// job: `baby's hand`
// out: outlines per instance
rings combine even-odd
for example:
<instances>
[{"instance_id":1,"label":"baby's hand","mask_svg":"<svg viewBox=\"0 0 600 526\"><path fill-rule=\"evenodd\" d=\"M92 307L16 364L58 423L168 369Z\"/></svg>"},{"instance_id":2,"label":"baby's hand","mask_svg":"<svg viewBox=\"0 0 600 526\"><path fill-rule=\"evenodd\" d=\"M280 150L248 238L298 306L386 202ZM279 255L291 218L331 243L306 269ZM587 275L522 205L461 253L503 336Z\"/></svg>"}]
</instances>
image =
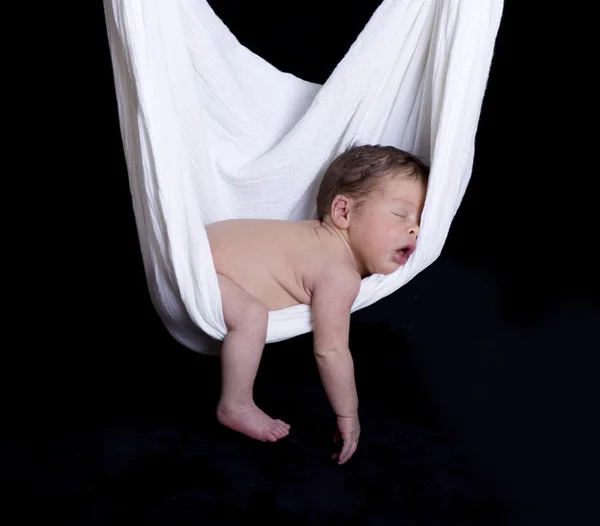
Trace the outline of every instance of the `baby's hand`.
<instances>
[{"instance_id":1,"label":"baby's hand","mask_svg":"<svg viewBox=\"0 0 600 526\"><path fill-rule=\"evenodd\" d=\"M332 458L334 459L338 458L338 464L343 464L352 457L357 448L360 434L360 423L357 415L351 417L337 416L337 430L334 437L334 443L339 446L340 440L344 442L340 453L335 453Z\"/></svg>"}]
</instances>

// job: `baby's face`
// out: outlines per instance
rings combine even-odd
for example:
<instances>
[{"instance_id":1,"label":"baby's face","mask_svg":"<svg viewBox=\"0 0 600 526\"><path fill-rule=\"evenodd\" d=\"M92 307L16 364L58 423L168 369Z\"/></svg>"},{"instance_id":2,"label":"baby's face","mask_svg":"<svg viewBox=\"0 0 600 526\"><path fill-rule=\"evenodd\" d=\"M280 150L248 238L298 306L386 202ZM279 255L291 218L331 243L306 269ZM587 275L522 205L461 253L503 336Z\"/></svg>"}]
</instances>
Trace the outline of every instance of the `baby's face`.
<instances>
[{"instance_id":1,"label":"baby's face","mask_svg":"<svg viewBox=\"0 0 600 526\"><path fill-rule=\"evenodd\" d=\"M366 274L390 274L404 264L415 250L421 215L425 199L425 190L419 181L404 178L400 175L390 179L382 189L371 193L361 207L355 211L350 223L349 234L350 242Z\"/></svg>"}]
</instances>

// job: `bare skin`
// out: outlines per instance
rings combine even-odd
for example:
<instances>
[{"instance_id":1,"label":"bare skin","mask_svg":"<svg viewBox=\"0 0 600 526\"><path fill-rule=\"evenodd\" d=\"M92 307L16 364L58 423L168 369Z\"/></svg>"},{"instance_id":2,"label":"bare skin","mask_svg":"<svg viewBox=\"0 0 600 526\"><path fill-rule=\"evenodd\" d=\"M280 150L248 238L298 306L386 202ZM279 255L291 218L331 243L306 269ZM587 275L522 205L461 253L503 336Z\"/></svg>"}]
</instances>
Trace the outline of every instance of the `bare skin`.
<instances>
[{"instance_id":1,"label":"bare skin","mask_svg":"<svg viewBox=\"0 0 600 526\"><path fill-rule=\"evenodd\" d=\"M299 304L311 305L314 337L314 352L323 386L337 418L336 442L343 442L342 450L333 457L342 465L355 453L359 438L358 400L348 339L351 308L359 291L362 278L375 273L389 274L405 263L415 248L425 191L418 182L399 177L392 177L383 190L371 193L359 208L352 198L340 195L333 200L330 213L322 221L314 220L295 222L267 220L232 220L215 223L206 228L220 287L225 321L228 331L222 346L222 389L216 417L223 425L257 440L274 442L288 435L291 426L265 414L253 401L253 387L266 339L268 312Z\"/></svg>"}]
</instances>

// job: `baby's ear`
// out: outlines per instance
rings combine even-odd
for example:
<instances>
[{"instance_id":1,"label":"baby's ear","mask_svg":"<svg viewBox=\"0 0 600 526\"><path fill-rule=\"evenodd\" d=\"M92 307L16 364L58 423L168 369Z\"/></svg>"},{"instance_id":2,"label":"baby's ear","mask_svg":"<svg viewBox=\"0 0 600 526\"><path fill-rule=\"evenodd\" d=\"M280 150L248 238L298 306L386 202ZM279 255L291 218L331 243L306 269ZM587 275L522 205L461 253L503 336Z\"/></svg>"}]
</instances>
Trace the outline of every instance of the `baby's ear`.
<instances>
[{"instance_id":1,"label":"baby's ear","mask_svg":"<svg viewBox=\"0 0 600 526\"><path fill-rule=\"evenodd\" d=\"M331 207L331 219L335 226L341 229L347 229L349 225L349 217L352 204L352 199L344 195L340 194L333 199Z\"/></svg>"}]
</instances>

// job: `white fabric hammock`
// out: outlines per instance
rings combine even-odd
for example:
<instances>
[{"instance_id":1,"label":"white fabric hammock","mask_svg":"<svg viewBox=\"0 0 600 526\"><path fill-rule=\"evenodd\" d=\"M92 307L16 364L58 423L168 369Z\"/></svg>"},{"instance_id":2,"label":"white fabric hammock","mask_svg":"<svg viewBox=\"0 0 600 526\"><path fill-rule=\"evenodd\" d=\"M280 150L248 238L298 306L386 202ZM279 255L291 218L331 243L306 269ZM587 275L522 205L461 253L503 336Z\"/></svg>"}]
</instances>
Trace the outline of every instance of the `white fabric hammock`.
<instances>
[{"instance_id":1,"label":"white fabric hammock","mask_svg":"<svg viewBox=\"0 0 600 526\"><path fill-rule=\"evenodd\" d=\"M134 210L148 286L155 307L171 335L187 348L206 354L219 353L220 341L226 333L217 278L203 225L232 217L290 219L314 218L318 182L327 164L350 143L390 144L414 152L431 164L431 175L417 251L406 265L390 276L375 275L364 279L352 311L364 308L397 290L438 258L471 175L476 131L503 6L503 0L384 0L324 85L314 84L278 70L240 43L204 0L104 0L120 122ZM300 305L270 313L267 343L287 339L312 330L309 306Z\"/></svg>"}]
</instances>

